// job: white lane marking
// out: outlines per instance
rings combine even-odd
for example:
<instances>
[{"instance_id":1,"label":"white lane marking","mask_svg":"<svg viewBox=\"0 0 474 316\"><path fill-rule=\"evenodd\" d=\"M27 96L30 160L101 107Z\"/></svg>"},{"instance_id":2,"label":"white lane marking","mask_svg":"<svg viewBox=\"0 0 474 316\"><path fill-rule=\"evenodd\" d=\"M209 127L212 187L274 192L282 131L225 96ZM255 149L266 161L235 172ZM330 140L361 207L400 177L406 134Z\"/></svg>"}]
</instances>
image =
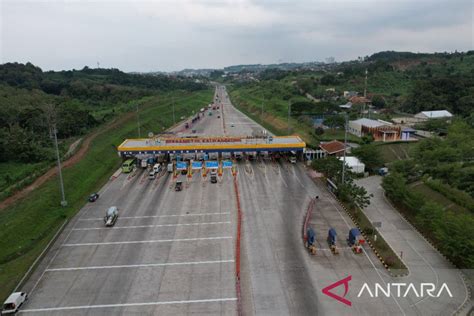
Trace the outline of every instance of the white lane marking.
<instances>
[{"instance_id":1,"label":"white lane marking","mask_svg":"<svg viewBox=\"0 0 474 316\"><path fill-rule=\"evenodd\" d=\"M111 242L84 243L79 243L63 244L62 247L88 246L112 245L129 244L151 243L172 242L190 241L209 240L231 239L234 237L228 236L222 236L220 237L211 237L193 238L171 239L151 240L133 241Z\"/></svg>"},{"instance_id":2,"label":"white lane marking","mask_svg":"<svg viewBox=\"0 0 474 316\"><path fill-rule=\"evenodd\" d=\"M205 261L183 262L172 262L164 263L144 264L122 265L97 266L93 266L62 268L56 268L46 269L46 272L75 271L86 270L113 269L128 268L140 268L153 267L170 266L193 265L208 264L229 263L233 263L235 260L215 260L213 261Z\"/></svg>"},{"instance_id":3,"label":"white lane marking","mask_svg":"<svg viewBox=\"0 0 474 316\"><path fill-rule=\"evenodd\" d=\"M172 217L192 216L196 216L217 215L228 215L231 213L229 212L224 212L222 213L209 213L181 214L160 215L146 216L121 216L118 218L123 219L134 219L151 218ZM88 218L78 219L81 221L88 221L103 220L103 218L99 217L95 218Z\"/></svg>"},{"instance_id":4,"label":"white lane marking","mask_svg":"<svg viewBox=\"0 0 474 316\"><path fill-rule=\"evenodd\" d=\"M109 228L100 227L86 228L76 228L72 230L76 231L100 230L106 229L110 230L123 229L147 228L156 227L166 227L185 226L206 225L231 224L230 223L232 222L228 221L224 221L226 222L216 222L194 223L190 223L170 224L148 225L126 226L116 226Z\"/></svg>"},{"instance_id":5,"label":"white lane marking","mask_svg":"<svg viewBox=\"0 0 474 316\"><path fill-rule=\"evenodd\" d=\"M159 301L153 302L131 303L110 304L94 305L71 306L61 307L42 308L32 309L24 309L19 312L26 313L31 313L59 311L70 310L87 309L110 308L124 307L143 306L167 305L178 304L208 303L223 302L236 301L238 298L215 298L213 299L185 300L179 301Z\"/></svg>"}]
</instances>

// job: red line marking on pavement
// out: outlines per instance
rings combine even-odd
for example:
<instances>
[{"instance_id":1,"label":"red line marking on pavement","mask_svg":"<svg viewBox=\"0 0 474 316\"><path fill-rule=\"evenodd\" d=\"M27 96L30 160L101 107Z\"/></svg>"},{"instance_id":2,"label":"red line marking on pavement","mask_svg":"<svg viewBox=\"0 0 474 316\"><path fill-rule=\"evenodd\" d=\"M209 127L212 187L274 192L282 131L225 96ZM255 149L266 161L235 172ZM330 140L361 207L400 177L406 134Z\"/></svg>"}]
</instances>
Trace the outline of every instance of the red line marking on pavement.
<instances>
[{"instance_id":1,"label":"red line marking on pavement","mask_svg":"<svg viewBox=\"0 0 474 316\"><path fill-rule=\"evenodd\" d=\"M237 212L237 225L236 248L235 262L236 276L236 285L237 307L237 311L239 316L243 315L242 314L241 289L240 280L240 261L241 239L241 233L242 235L241 227L242 215L240 201L239 191L237 181L237 177L234 177L234 188L236 196Z\"/></svg>"}]
</instances>

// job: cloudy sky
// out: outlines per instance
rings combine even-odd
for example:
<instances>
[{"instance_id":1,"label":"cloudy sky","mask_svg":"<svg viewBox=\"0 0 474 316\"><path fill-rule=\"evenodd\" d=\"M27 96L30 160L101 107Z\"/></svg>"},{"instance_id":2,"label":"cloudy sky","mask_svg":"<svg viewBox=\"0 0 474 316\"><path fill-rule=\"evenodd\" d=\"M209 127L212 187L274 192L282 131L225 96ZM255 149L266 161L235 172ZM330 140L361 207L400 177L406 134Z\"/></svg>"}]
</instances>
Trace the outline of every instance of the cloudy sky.
<instances>
[{"instance_id":1,"label":"cloudy sky","mask_svg":"<svg viewBox=\"0 0 474 316\"><path fill-rule=\"evenodd\" d=\"M79 69L86 65L119 68L125 71L171 71L186 68L216 68L238 64L294 62L323 60L331 55L338 61L348 60L385 50L423 52L446 51L465 51L474 49L473 26L474 0L240 0L210 0L114 1L106 0L90 1L82 0L48 1L0 0L0 62L32 62L46 70Z\"/></svg>"}]
</instances>

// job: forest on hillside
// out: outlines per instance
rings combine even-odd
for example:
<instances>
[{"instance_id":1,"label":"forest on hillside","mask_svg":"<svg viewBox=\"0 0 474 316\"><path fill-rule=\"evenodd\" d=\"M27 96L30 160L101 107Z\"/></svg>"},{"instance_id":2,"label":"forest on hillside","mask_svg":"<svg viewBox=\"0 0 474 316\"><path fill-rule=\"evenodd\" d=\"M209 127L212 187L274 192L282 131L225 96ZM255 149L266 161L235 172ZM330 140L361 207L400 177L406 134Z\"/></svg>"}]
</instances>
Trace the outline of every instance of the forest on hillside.
<instances>
[{"instance_id":1,"label":"forest on hillside","mask_svg":"<svg viewBox=\"0 0 474 316\"><path fill-rule=\"evenodd\" d=\"M108 120L119 112L130 109L130 102L149 96L174 90L183 90L192 91L205 89L206 85L188 78L153 75L129 74L116 69L92 69L85 66L82 70L54 71L44 71L33 64L8 63L0 65L0 162L12 161L29 163L52 159L53 155L50 131L52 125L56 126L59 139L65 139L83 134L92 128Z\"/></svg>"}]
</instances>

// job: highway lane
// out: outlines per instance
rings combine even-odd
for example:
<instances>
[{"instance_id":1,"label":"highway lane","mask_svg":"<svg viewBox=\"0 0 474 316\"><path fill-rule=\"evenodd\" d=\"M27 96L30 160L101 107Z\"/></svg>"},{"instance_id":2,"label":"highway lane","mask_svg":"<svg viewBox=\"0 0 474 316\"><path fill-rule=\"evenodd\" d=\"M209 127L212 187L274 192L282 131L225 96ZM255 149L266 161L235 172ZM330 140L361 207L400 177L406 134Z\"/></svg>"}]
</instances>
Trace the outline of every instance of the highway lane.
<instances>
[{"instance_id":1,"label":"highway lane","mask_svg":"<svg viewBox=\"0 0 474 316\"><path fill-rule=\"evenodd\" d=\"M191 180L182 175L177 179L166 173L157 180L148 180L146 172L139 169L133 176L122 174L116 179L107 183L99 192L101 196L97 202L86 204L62 233L38 269L24 288L30 293L30 298L23 308L24 313L65 315L104 314L181 314L234 315L236 310L234 250L235 231L235 198L231 176L227 175L217 184L210 184L208 178L203 180L200 173L196 173ZM117 205L121 215L113 228L104 228L102 218L110 205ZM179 179L185 182L182 192L174 192L174 183ZM215 126L202 120L196 126ZM174 130L180 130L184 126L178 125Z\"/></svg>"},{"instance_id":2,"label":"highway lane","mask_svg":"<svg viewBox=\"0 0 474 316\"><path fill-rule=\"evenodd\" d=\"M175 179L167 173L151 182L143 171L133 176L123 175L101 188L101 198L95 203L88 203L67 227L27 286L27 291L34 287L30 300L23 308L38 313L44 308L43 313L63 315L76 314L181 314L234 315L237 307L235 287L234 253L236 228L236 207L232 176L227 169L217 184L212 184L197 171L190 180L181 175L177 178L185 183L182 192L174 192ZM421 315L434 312L431 304L413 304L411 298L406 299L357 297L357 291L364 282L385 284L407 279L391 278L368 246L364 254L356 255L346 248L345 239L352 222L321 183L314 182L301 164L291 165L285 162L254 162L247 164L241 161L238 165L238 183L243 214L242 269L242 301L245 314L271 315L381 315ZM232 106L223 87L218 86L215 93L222 102L219 119L216 111L193 124L187 132L195 128L197 135L252 135L264 129ZM301 237L302 221L309 199L315 196L319 197L310 225L317 230L318 255L312 256L304 249ZM347 296L353 303L350 308L321 293L322 288L349 275L353 276ZM104 229L102 220L105 210L110 204L120 207L120 218L113 228ZM337 256L331 254L325 241L328 227L335 227L338 232L338 244L342 252ZM184 124L179 124L173 130L184 131ZM335 289L336 294L342 295L341 289Z\"/></svg>"}]
</instances>

